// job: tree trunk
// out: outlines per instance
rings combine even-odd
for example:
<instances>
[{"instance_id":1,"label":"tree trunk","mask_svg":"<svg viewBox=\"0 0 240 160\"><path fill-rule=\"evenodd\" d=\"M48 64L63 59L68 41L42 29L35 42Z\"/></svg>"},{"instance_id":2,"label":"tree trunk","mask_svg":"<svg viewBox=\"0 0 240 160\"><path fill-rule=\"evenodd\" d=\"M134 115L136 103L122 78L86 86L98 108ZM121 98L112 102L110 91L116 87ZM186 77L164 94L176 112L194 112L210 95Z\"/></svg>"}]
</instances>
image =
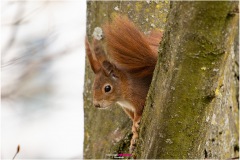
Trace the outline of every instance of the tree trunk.
<instances>
[{"instance_id":1,"label":"tree trunk","mask_svg":"<svg viewBox=\"0 0 240 160\"><path fill-rule=\"evenodd\" d=\"M238 92L237 88L239 83L237 78L238 74L236 70L235 55L238 50L234 48L237 32L238 16L236 13L237 2L171 2L170 9L165 30L163 41L160 46L158 63L156 67L140 126L140 133L136 149L134 154L138 158L230 158L238 156L238 133L239 129L238 114ZM91 88L94 76L90 68L88 62L86 66L84 101L85 124L84 151L84 158L111 158L108 154L124 153L128 153L129 142L131 138L131 121L119 106L115 106L110 110L99 110L94 108L92 104L92 92ZM99 27L118 13L127 15L143 32L147 32L153 28L158 28L163 29L166 21L166 15L169 5L167 2L103 2L96 1L87 3L87 33L90 40L95 27Z\"/></svg>"},{"instance_id":2,"label":"tree trunk","mask_svg":"<svg viewBox=\"0 0 240 160\"><path fill-rule=\"evenodd\" d=\"M132 123L130 119L119 106L114 106L109 110L101 110L97 109L93 106L92 99L92 87L94 75L90 68L87 59L86 62L84 101L84 117L85 123L84 148L84 158L111 158L111 154L124 153L129 153L129 149L131 137L131 127ZM96 27L101 27L105 22L110 21L111 17L117 14L122 14L126 15L144 32L148 32L153 29L163 29L166 21L166 16L168 12L169 2L135 2L117 1L111 2L91 1L87 1L87 34L90 41L92 40L92 35Z\"/></svg>"},{"instance_id":3,"label":"tree trunk","mask_svg":"<svg viewBox=\"0 0 240 160\"><path fill-rule=\"evenodd\" d=\"M238 104L237 89L239 81L234 75L235 59L235 55L238 50L234 50L234 42L237 38L238 20L238 2L171 2L168 22L159 52L159 59L155 71L140 127L140 137L137 145L136 158L219 158L224 159L238 156L239 144L239 128L238 115L239 111Z\"/></svg>"}]
</instances>

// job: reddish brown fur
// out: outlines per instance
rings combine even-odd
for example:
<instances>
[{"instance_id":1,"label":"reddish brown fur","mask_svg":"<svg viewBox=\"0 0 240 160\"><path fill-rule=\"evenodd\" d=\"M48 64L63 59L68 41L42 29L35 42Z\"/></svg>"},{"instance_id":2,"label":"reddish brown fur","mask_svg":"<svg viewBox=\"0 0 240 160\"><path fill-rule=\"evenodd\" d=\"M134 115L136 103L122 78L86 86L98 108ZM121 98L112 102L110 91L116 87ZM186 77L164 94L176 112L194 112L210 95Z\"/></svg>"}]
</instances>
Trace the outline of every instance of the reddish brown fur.
<instances>
[{"instance_id":1,"label":"reddish brown fur","mask_svg":"<svg viewBox=\"0 0 240 160\"><path fill-rule=\"evenodd\" d=\"M157 52L160 40L161 42L162 33L158 31L154 31L149 35L147 36L140 32L138 28L130 21L126 17L118 16L113 20L113 22L104 26L104 31L107 44L107 52L110 58L109 61L101 44L94 39L92 48L88 42L86 42L86 51L92 68L95 74L95 78L93 92L94 105L99 108L104 108L116 103L122 104L124 110L129 116L132 119L133 123L132 129L133 135L131 142L131 151L134 149L135 141L138 136L137 129L138 129L147 94L151 81L153 73L157 60ZM107 85L111 85L112 89L110 92L104 92L104 87Z\"/></svg>"},{"instance_id":2,"label":"reddish brown fur","mask_svg":"<svg viewBox=\"0 0 240 160\"><path fill-rule=\"evenodd\" d=\"M140 78L150 75L152 75L154 69L157 61L157 52L156 48L159 44L162 34L161 32L156 32L148 37L143 34L127 17L122 16L118 16L114 18L111 24L104 25L104 31L106 39L107 45L107 49L108 53L114 64L121 70L131 73L131 77Z\"/></svg>"}]
</instances>

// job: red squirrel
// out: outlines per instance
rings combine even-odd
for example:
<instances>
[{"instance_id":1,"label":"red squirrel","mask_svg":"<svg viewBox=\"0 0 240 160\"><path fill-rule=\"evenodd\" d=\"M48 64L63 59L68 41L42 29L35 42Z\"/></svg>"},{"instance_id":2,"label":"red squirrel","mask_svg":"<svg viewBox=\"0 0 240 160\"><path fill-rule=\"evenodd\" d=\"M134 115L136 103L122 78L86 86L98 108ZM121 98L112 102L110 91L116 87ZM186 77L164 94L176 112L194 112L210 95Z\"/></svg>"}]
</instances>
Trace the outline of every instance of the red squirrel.
<instances>
[{"instance_id":1,"label":"red squirrel","mask_svg":"<svg viewBox=\"0 0 240 160\"><path fill-rule=\"evenodd\" d=\"M100 41L93 39L93 43L91 46L86 38L86 42L85 40L86 51L90 64L91 68L95 74L95 78L93 86L93 103L96 108L106 108L116 103L120 105L133 122L132 129L133 134L130 146L130 153L135 149L135 141L138 137L138 130L140 121L145 103L146 98L152 78L158 55L158 47L162 37L162 31L153 31L148 35L143 34L127 17L119 15L114 18L112 22L103 25L104 38L106 41L106 47L104 48Z\"/></svg>"}]
</instances>

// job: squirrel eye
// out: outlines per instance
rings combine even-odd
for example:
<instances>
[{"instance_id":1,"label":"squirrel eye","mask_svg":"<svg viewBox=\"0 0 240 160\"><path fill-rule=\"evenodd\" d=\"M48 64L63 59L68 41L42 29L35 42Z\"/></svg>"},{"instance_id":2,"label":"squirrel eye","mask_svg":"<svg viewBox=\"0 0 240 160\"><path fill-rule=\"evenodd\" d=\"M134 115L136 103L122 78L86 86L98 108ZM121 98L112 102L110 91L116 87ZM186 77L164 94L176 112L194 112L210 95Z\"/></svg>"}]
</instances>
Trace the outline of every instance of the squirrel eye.
<instances>
[{"instance_id":1,"label":"squirrel eye","mask_svg":"<svg viewBox=\"0 0 240 160\"><path fill-rule=\"evenodd\" d=\"M111 90L111 86L110 85L106 85L104 89L105 91L106 92L112 91Z\"/></svg>"}]
</instances>

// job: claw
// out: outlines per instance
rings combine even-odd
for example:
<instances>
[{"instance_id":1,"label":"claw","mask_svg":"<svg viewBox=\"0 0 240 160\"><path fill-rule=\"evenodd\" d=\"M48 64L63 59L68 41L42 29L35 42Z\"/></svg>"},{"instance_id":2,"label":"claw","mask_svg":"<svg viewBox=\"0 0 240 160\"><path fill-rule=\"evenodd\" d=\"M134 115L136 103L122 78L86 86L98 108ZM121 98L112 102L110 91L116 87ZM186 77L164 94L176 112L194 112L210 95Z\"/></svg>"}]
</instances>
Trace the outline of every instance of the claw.
<instances>
[{"instance_id":1,"label":"claw","mask_svg":"<svg viewBox=\"0 0 240 160\"><path fill-rule=\"evenodd\" d=\"M136 145L136 138L132 137L129 151L130 151L131 154L135 149Z\"/></svg>"},{"instance_id":2,"label":"claw","mask_svg":"<svg viewBox=\"0 0 240 160\"><path fill-rule=\"evenodd\" d=\"M135 149L136 146L132 145L131 144L129 151L131 155Z\"/></svg>"}]
</instances>

